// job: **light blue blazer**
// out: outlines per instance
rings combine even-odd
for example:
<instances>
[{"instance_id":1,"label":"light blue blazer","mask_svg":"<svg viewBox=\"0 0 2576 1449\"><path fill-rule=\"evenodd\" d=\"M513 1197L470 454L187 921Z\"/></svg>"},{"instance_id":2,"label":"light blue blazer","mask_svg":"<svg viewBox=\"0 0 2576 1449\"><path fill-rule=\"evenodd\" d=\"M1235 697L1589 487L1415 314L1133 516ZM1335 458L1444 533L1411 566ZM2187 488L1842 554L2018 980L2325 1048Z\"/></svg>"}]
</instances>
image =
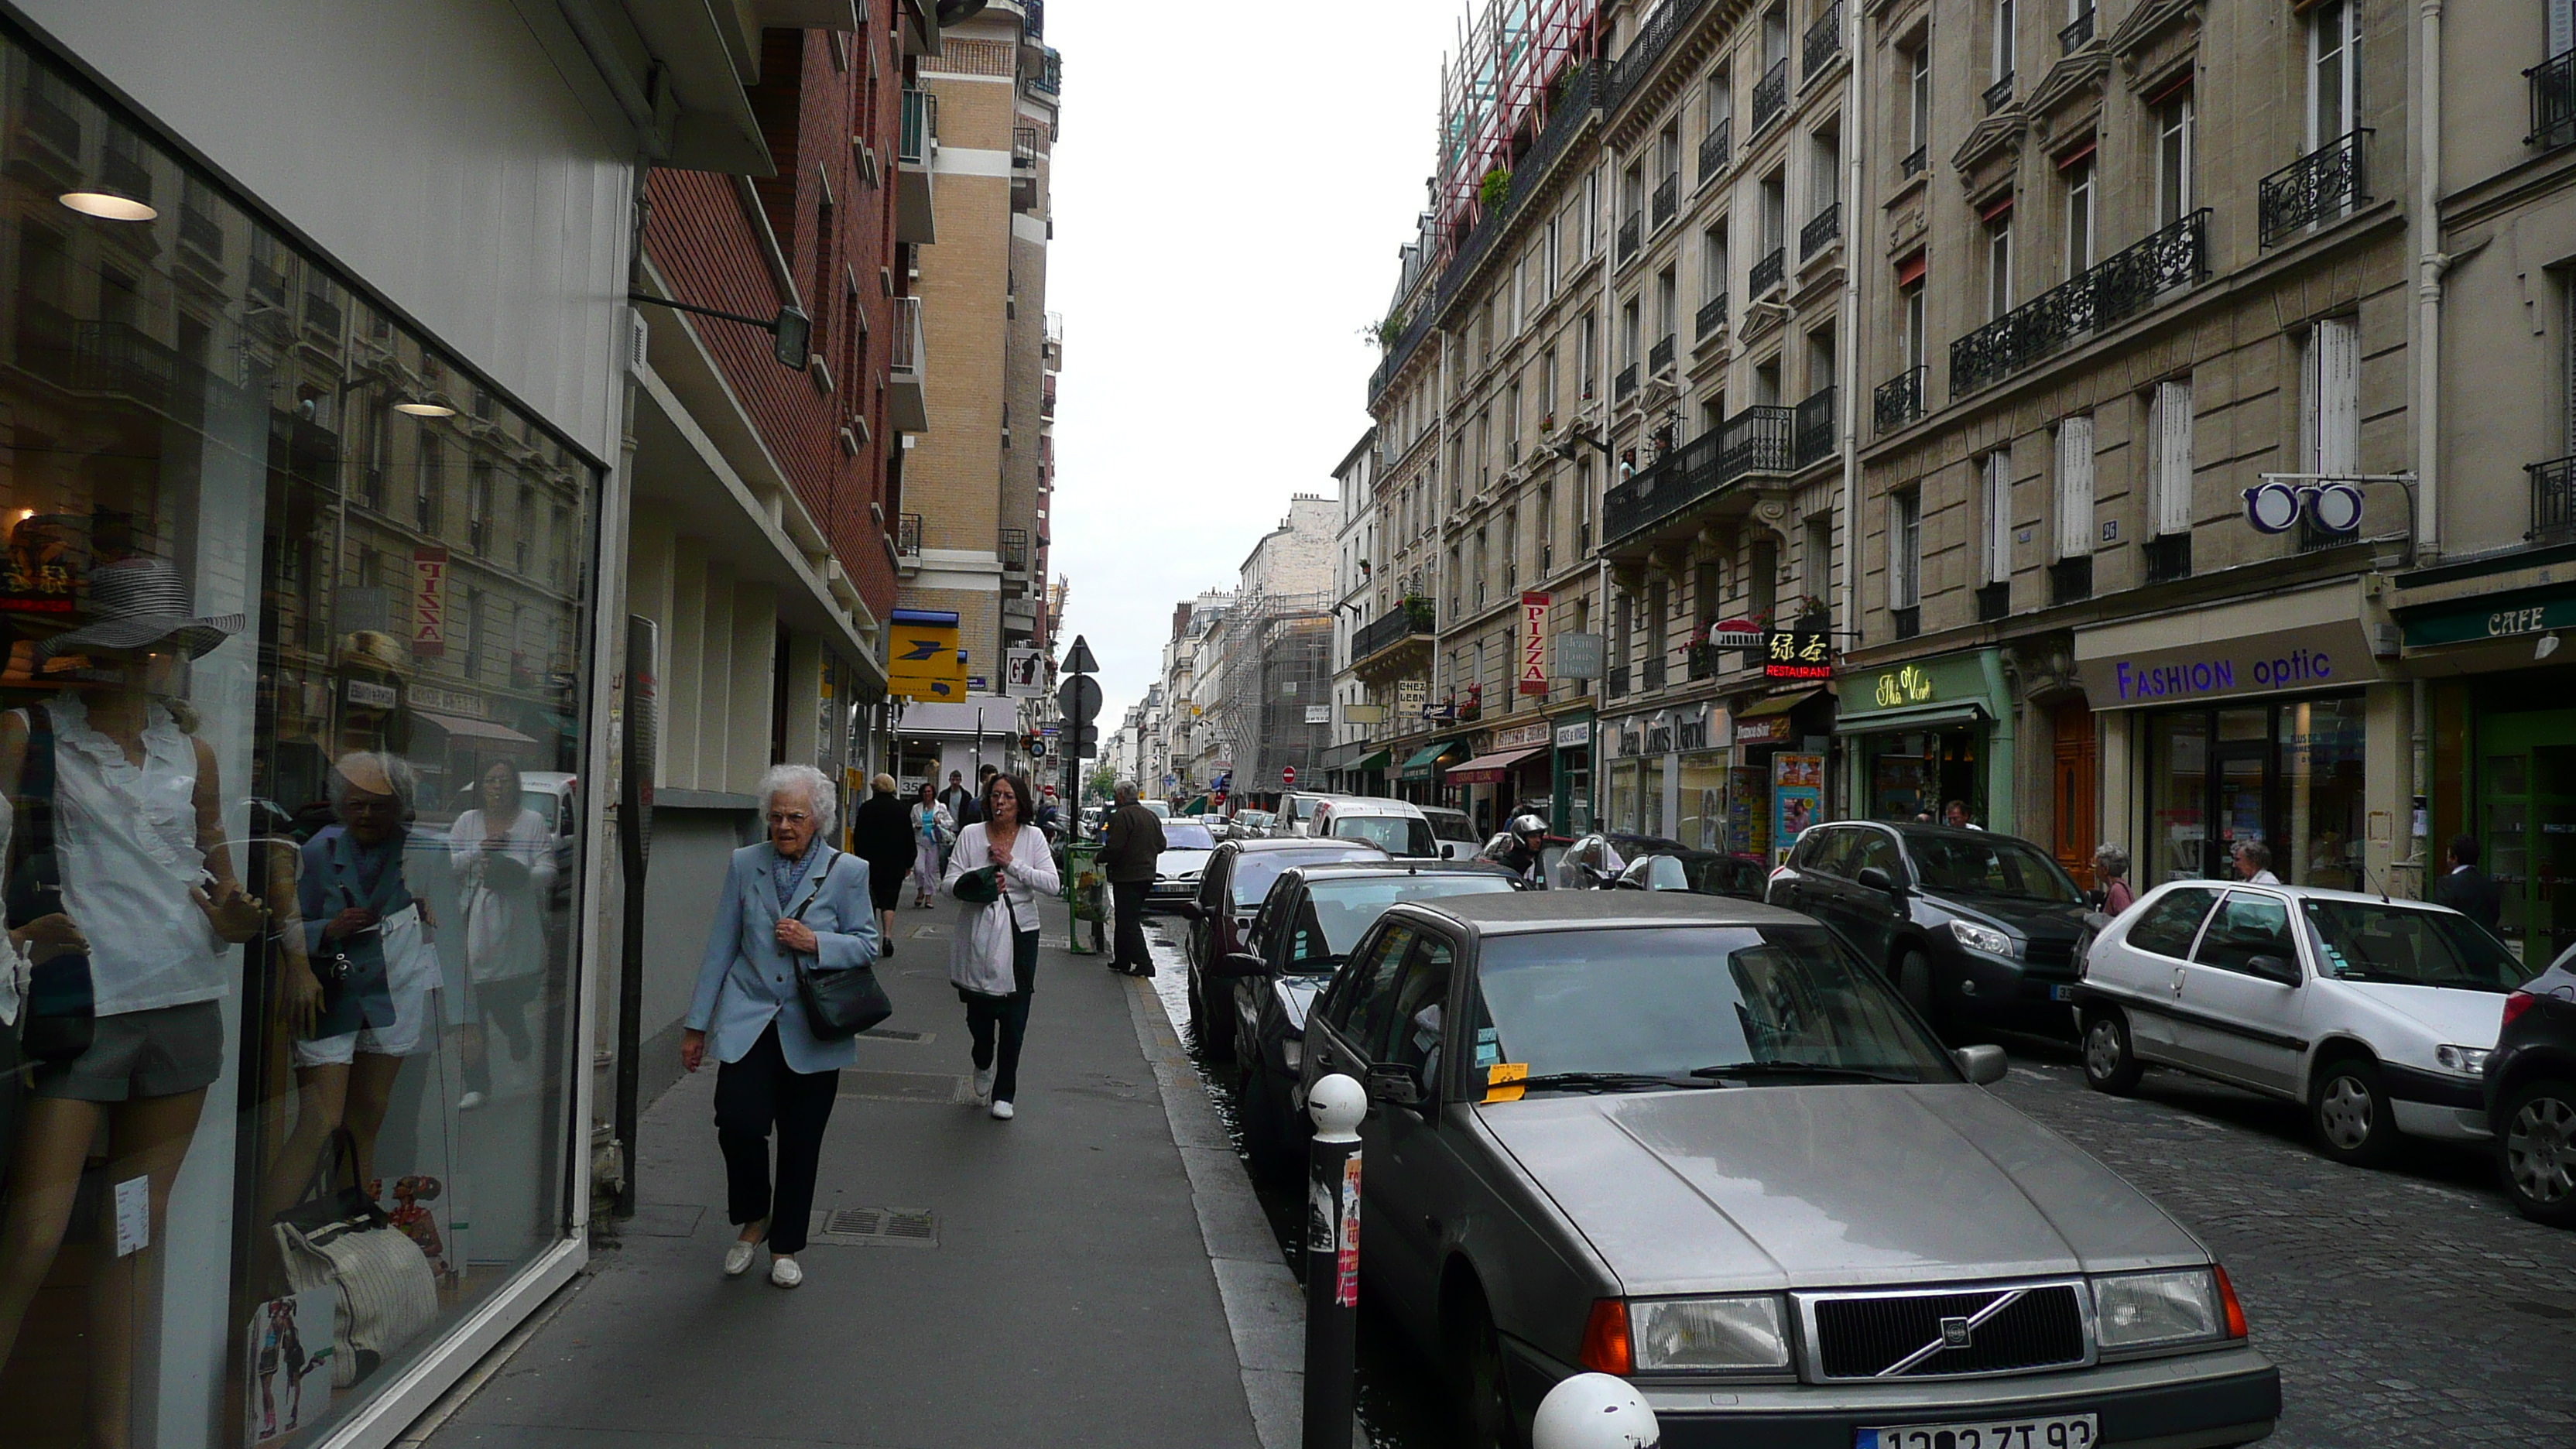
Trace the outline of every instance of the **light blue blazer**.
<instances>
[{"instance_id":1,"label":"light blue blazer","mask_svg":"<svg viewBox=\"0 0 2576 1449\"><path fill-rule=\"evenodd\" d=\"M780 910L771 868L778 852L764 840L733 852L685 1027L710 1033L711 1052L719 1062L739 1062L774 1019L787 1065L801 1074L837 1069L856 1062L855 1041L821 1042L809 1031L796 983L792 956L774 940L776 923L803 904L802 920L817 936L818 953L808 969L833 970L869 965L880 952L866 860L815 843L822 856L809 867L786 912Z\"/></svg>"}]
</instances>

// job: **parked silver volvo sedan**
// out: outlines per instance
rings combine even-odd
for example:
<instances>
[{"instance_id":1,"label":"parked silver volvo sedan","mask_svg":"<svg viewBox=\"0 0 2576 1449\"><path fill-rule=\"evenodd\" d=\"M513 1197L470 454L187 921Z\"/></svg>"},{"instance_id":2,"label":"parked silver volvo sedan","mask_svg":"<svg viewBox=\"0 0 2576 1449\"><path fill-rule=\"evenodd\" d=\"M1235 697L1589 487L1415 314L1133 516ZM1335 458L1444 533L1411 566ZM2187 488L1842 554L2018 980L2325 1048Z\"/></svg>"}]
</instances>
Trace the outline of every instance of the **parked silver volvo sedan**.
<instances>
[{"instance_id":1,"label":"parked silver volvo sedan","mask_svg":"<svg viewBox=\"0 0 2576 1449\"><path fill-rule=\"evenodd\" d=\"M1513 1444L1555 1381L1586 1368L1627 1376L1657 1411L1667 1447L1761 1445L1768 1449L2071 1449L2148 1443L2182 1449L2250 1443L2270 1434L2280 1406L2277 1371L2250 1346L2234 1290L2204 1244L2106 1168L1982 1089L2005 1071L1999 1048L1947 1052L1879 976L1811 918L1752 902L1679 893L1550 892L1458 897L1394 905L1360 941L1309 1018L1302 1085L1339 1071L1364 1081L1362 1286L1449 1368L1476 1444Z\"/></svg>"}]
</instances>

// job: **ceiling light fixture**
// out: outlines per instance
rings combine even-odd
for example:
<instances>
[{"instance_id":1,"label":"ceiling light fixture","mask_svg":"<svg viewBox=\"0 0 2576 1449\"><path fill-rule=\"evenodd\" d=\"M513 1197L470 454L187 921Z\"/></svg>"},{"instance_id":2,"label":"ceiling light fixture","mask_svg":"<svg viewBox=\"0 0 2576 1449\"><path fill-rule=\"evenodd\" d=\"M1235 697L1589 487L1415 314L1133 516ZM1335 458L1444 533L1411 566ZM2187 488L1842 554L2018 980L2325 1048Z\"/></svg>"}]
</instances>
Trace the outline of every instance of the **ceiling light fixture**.
<instances>
[{"instance_id":1,"label":"ceiling light fixture","mask_svg":"<svg viewBox=\"0 0 2576 1449\"><path fill-rule=\"evenodd\" d=\"M458 415L455 408L434 402L424 401L405 401L392 404L393 410L406 415L428 419L449 418Z\"/></svg>"},{"instance_id":2,"label":"ceiling light fixture","mask_svg":"<svg viewBox=\"0 0 2576 1449\"><path fill-rule=\"evenodd\" d=\"M124 222L146 222L156 219L159 214L157 209L145 202L107 191L84 190L62 193L58 199L66 208L100 219Z\"/></svg>"}]
</instances>

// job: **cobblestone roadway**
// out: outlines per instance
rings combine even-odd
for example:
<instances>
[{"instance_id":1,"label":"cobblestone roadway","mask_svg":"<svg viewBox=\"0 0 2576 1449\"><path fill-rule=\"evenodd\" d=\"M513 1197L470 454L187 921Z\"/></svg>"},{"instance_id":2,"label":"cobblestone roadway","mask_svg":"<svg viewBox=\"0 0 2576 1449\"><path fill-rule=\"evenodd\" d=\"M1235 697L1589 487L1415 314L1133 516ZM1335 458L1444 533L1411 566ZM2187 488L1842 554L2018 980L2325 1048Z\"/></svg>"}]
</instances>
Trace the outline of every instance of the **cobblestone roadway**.
<instances>
[{"instance_id":1,"label":"cobblestone roadway","mask_svg":"<svg viewBox=\"0 0 2576 1449\"><path fill-rule=\"evenodd\" d=\"M2179 1075L2151 1070L2134 1100L2089 1092L2068 1053L2014 1042L2014 1071L1997 1092L2126 1176L2203 1237L2227 1267L2250 1316L2255 1343L2281 1367L2286 1412L2270 1444L2285 1449L2404 1449L2408 1446L2576 1445L2576 1233L2547 1230L2520 1219L2495 1191L2485 1155L2412 1143L2391 1170L2357 1170L2327 1162L2308 1146L2299 1109Z\"/></svg>"}]
</instances>

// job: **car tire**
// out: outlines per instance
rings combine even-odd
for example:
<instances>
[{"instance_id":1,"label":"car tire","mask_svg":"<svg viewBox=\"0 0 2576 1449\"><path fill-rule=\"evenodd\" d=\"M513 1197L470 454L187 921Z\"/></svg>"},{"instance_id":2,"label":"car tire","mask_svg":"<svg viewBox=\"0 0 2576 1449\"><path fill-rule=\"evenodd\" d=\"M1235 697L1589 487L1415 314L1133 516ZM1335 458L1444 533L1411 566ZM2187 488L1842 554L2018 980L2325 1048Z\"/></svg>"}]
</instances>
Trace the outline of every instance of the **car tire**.
<instances>
[{"instance_id":1,"label":"car tire","mask_svg":"<svg viewBox=\"0 0 2576 1449\"><path fill-rule=\"evenodd\" d=\"M2115 1007L2085 1013L2081 1058L2086 1082L2094 1090L2119 1097L2131 1094L2143 1073L2143 1065L2133 1054L2127 1018Z\"/></svg>"},{"instance_id":2,"label":"car tire","mask_svg":"<svg viewBox=\"0 0 2576 1449\"><path fill-rule=\"evenodd\" d=\"M1193 1044L1204 1054L1208 1051L1207 1014L1203 993L1203 980L1195 969L1189 973L1185 991L1187 1023Z\"/></svg>"},{"instance_id":3,"label":"car tire","mask_svg":"<svg viewBox=\"0 0 2576 1449\"><path fill-rule=\"evenodd\" d=\"M2355 1166L2374 1166L2388 1159L2397 1136L2392 1110L2376 1063L2364 1056L2347 1056L2330 1060L2317 1071L2310 1104L2311 1120L2320 1152L2331 1160Z\"/></svg>"},{"instance_id":4,"label":"car tire","mask_svg":"<svg viewBox=\"0 0 2576 1449\"><path fill-rule=\"evenodd\" d=\"M1899 956L1893 974L1893 983L1904 998L1936 1033L1947 1036L1948 1017L1939 996L1930 958L1919 950L1908 949Z\"/></svg>"},{"instance_id":5,"label":"car tire","mask_svg":"<svg viewBox=\"0 0 2576 1449\"><path fill-rule=\"evenodd\" d=\"M1462 1292L1462 1302L1450 1325L1448 1367L1460 1434L1459 1442L1467 1449L1525 1449L1528 1441L1511 1403L1507 1364L1496 1325L1481 1291L1471 1286Z\"/></svg>"},{"instance_id":6,"label":"car tire","mask_svg":"<svg viewBox=\"0 0 2576 1449\"><path fill-rule=\"evenodd\" d=\"M2530 1220L2553 1227L2576 1228L2576 1082L2560 1079L2543 1079L2520 1084L2504 1097L2498 1121L2498 1161L2503 1190L2518 1212Z\"/></svg>"}]
</instances>

